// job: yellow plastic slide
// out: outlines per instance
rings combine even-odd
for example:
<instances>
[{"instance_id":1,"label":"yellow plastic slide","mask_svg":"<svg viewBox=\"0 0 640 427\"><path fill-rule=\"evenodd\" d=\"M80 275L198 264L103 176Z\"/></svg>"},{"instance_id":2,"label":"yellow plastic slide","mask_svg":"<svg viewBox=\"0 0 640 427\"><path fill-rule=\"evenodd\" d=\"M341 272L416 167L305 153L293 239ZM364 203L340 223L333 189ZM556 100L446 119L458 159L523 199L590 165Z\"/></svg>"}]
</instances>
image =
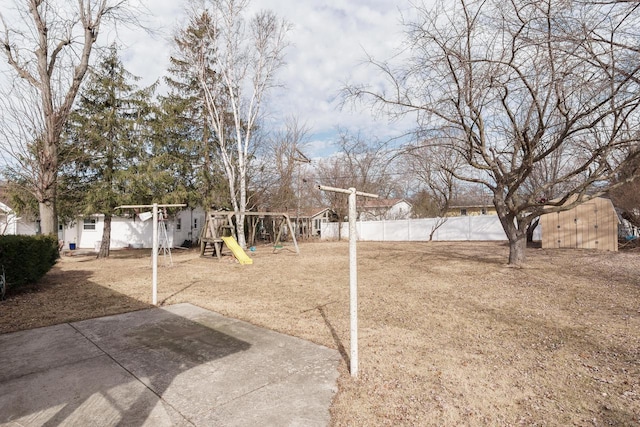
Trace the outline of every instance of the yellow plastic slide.
<instances>
[{"instance_id":1,"label":"yellow plastic slide","mask_svg":"<svg viewBox=\"0 0 640 427\"><path fill-rule=\"evenodd\" d=\"M226 245L231 251L240 264L246 265L247 264L252 264L253 260L249 257L239 245L235 239L235 238L231 236L222 237L222 239Z\"/></svg>"}]
</instances>

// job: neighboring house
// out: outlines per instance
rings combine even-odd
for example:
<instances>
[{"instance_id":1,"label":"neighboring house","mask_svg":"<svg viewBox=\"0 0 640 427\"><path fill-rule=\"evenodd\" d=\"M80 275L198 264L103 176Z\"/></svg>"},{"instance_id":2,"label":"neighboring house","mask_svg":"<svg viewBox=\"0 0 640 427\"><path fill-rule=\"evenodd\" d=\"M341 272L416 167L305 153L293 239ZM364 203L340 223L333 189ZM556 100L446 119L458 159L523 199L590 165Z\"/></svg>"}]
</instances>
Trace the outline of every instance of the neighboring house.
<instances>
[{"instance_id":1,"label":"neighboring house","mask_svg":"<svg viewBox=\"0 0 640 427\"><path fill-rule=\"evenodd\" d=\"M546 214L541 216L540 221L542 228L542 248L562 248L595 249L614 251L618 251L618 227L619 219L611 201L604 198L598 197L589 200L567 211Z\"/></svg>"},{"instance_id":2,"label":"neighboring house","mask_svg":"<svg viewBox=\"0 0 640 427\"><path fill-rule=\"evenodd\" d=\"M153 244L153 223L151 219L151 210L137 213L125 213L121 216L112 216L111 231L111 249L117 249L131 247L151 248ZM87 249L98 250L102 240L104 224L104 215L98 214L87 216L81 216L75 221L65 226L60 226L59 239L64 241L64 248L69 249L71 243L78 249ZM187 241L195 243L198 239L205 221L205 214L203 208L186 208L174 215L166 218L163 222L168 242L170 247L181 246ZM164 238L161 225L160 230L160 241Z\"/></svg>"},{"instance_id":3,"label":"neighboring house","mask_svg":"<svg viewBox=\"0 0 640 427\"><path fill-rule=\"evenodd\" d=\"M389 220L409 219L411 216L412 208L412 204L404 199L375 199L363 198L358 204L358 218L362 221Z\"/></svg>"},{"instance_id":4,"label":"neighboring house","mask_svg":"<svg viewBox=\"0 0 640 427\"><path fill-rule=\"evenodd\" d=\"M185 242L195 244L199 239L205 223L206 213L204 209L199 207L194 208L186 208L180 211L175 215L174 240L176 246L182 246Z\"/></svg>"},{"instance_id":5,"label":"neighboring house","mask_svg":"<svg viewBox=\"0 0 640 427\"><path fill-rule=\"evenodd\" d=\"M113 216L111 222L111 249L119 249L131 247L138 248L151 248L153 243L153 223L149 215L137 215L132 213L131 215ZM72 247L79 249L99 250L103 235L104 223L104 214L91 215L78 217L73 223L62 226L58 238L64 242L63 248L68 250ZM173 221L167 220L165 224L170 247L173 247Z\"/></svg>"},{"instance_id":6,"label":"neighboring house","mask_svg":"<svg viewBox=\"0 0 640 427\"><path fill-rule=\"evenodd\" d=\"M0 235L37 235L40 231L40 226L39 222L24 215L20 217L10 206L10 202L7 189L7 183L0 181Z\"/></svg>"},{"instance_id":7,"label":"neighboring house","mask_svg":"<svg viewBox=\"0 0 640 427\"><path fill-rule=\"evenodd\" d=\"M327 223L335 220L335 213L329 208L308 208L302 210L299 212L288 212L289 216L295 227L298 231L298 235L305 237L320 236L322 231L323 225Z\"/></svg>"},{"instance_id":8,"label":"neighboring house","mask_svg":"<svg viewBox=\"0 0 640 427\"><path fill-rule=\"evenodd\" d=\"M474 191L467 189L449 200L448 208L444 216L447 217L469 216L486 215L497 215L492 196L482 189L477 189Z\"/></svg>"},{"instance_id":9,"label":"neighboring house","mask_svg":"<svg viewBox=\"0 0 640 427\"><path fill-rule=\"evenodd\" d=\"M323 208L319 209L314 209L310 215L311 225L311 236L321 236L322 232L323 225L334 220L335 215L334 211L329 208Z\"/></svg>"},{"instance_id":10,"label":"neighboring house","mask_svg":"<svg viewBox=\"0 0 640 427\"><path fill-rule=\"evenodd\" d=\"M9 208L5 203L0 202L0 234L5 235L12 235L17 233L15 231L16 227L16 217L11 208Z\"/></svg>"},{"instance_id":11,"label":"neighboring house","mask_svg":"<svg viewBox=\"0 0 640 427\"><path fill-rule=\"evenodd\" d=\"M478 203L480 204L457 204L449 206L445 215L445 216L450 217L464 216L487 215L496 215L497 213L494 205L492 204Z\"/></svg>"},{"instance_id":12,"label":"neighboring house","mask_svg":"<svg viewBox=\"0 0 640 427\"><path fill-rule=\"evenodd\" d=\"M147 212L124 212L119 216L112 216L111 235L111 248L116 249L130 247L137 247L152 248L152 232L151 209ZM86 216L79 216L76 220L66 224L59 223L58 238L64 242L63 249L69 249L72 244L77 249L88 249L97 250L102 240L104 224L104 214ZM184 245L185 241L197 242L205 220L205 211L201 208L186 208L163 221L167 232L167 239L171 247ZM34 220L28 220L19 216L6 204L0 201L0 234L23 235L35 235L40 233L39 221Z\"/></svg>"},{"instance_id":13,"label":"neighboring house","mask_svg":"<svg viewBox=\"0 0 640 427\"><path fill-rule=\"evenodd\" d=\"M18 216L9 206L2 202L0 202L0 235L34 235L39 233L39 225L37 221L34 221Z\"/></svg>"}]
</instances>

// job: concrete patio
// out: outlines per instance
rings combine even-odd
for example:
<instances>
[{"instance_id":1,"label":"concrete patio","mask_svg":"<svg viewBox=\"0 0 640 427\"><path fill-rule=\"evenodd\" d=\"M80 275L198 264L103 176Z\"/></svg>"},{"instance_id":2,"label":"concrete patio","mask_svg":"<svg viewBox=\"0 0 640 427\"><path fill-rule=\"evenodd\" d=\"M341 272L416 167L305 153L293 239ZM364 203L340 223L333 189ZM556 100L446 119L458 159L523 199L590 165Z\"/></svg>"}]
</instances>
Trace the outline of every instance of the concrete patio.
<instances>
[{"instance_id":1,"label":"concrete patio","mask_svg":"<svg viewBox=\"0 0 640 427\"><path fill-rule=\"evenodd\" d=\"M56 425L129 426L327 426L330 420L329 407L336 390L340 355L334 350L222 316L189 303L170 306L0 335L0 426L52 426Z\"/></svg>"}]
</instances>

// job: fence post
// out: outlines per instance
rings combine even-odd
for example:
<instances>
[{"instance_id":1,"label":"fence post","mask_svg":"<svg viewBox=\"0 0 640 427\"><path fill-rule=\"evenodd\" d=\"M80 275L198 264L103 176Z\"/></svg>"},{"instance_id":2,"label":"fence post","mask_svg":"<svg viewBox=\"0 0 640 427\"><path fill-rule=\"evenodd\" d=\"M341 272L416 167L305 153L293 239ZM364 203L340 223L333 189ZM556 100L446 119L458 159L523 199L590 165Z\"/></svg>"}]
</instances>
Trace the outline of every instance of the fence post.
<instances>
[{"instance_id":1,"label":"fence post","mask_svg":"<svg viewBox=\"0 0 640 427\"><path fill-rule=\"evenodd\" d=\"M382 222L382 241L385 242L386 240L386 221L383 217Z\"/></svg>"}]
</instances>

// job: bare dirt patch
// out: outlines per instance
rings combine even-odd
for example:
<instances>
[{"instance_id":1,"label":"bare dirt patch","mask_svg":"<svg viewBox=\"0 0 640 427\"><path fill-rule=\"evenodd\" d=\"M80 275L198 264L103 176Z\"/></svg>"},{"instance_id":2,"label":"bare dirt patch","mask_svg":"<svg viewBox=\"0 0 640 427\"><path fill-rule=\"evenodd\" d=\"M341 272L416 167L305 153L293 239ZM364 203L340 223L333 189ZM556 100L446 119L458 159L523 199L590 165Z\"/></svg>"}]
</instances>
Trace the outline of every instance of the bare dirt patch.
<instances>
[{"instance_id":1,"label":"bare dirt patch","mask_svg":"<svg viewBox=\"0 0 640 427\"><path fill-rule=\"evenodd\" d=\"M348 245L344 242L302 244L299 257L287 248L274 255L269 247L258 247L251 266L240 266L227 257L220 261L200 258L196 251L174 251L174 267L159 267L159 300L163 305L188 302L226 315L338 349L343 355L339 391L332 405L332 423L337 426L412 425L518 425L567 426L640 425L640 252L608 253L591 251L530 249L527 267L519 269L506 267L507 247L499 243L358 243L359 267L360 376L353 380L348 373L349 332ZM147 250L115 252L110 260L96 260L90 256L65 256L38 286L8 295L8 300L0 303L0 333L141 309L151 306L151 266Z\"/></svg>"}]
</instances>

